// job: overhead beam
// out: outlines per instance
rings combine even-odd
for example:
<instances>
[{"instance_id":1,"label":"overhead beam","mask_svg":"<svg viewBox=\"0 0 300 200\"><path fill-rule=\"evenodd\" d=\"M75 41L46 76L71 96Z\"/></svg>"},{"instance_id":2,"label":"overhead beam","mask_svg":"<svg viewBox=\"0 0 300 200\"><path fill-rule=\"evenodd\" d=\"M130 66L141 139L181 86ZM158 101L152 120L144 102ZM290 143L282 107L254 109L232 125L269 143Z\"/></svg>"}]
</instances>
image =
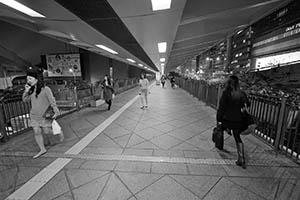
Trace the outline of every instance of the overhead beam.
<instances>
[{"instance_id":1,"label":"overhead beam","mask_svg":"<svg viewBox=\"0 0 300 200\"><path fill-rule=\"evenodd\" d=\"M211 46L207 46L207 47L202 48L190 51L187 51L183 53L174 54L170 54L169 58L170 57L171 58L177 56L185 55L188 54L192 54L193 52L197 53L196 52L209 48Z\"/></svg>"},{"instance_id":2,"label":"overhead beam","mask_svg":"<svg viewBox=\"0 0 300 200\"><path fill-rule=\"evenodd\" d=\"M194 45L190 45L178 48L171 49L173 50L171 51L176 51L189 48L200 46L202 46L206 44L209 44L214 43L220 40L212 40L210 41L201 43Z\"/></svg>"},{"instance_id":3,"label":"overhead beam","mask_svg":"<svg viewBox=\"0 0 300 200\"><path fill-rule=\"evenodd\" d=\"M265 6L271 4L283 1L281 0L270 0L268 1L249 5L240 7L238 8L233 8L229 9L214 13L209 14L202 16L197 17L184 20L180 23L180 27L181 25L185 25L197 22L208 19L220 16L221 15L225 15L230 13L231 14L235 12L239 12L254 8L259 7Z\"/></svg>"},{"instance_id":4,"label":"overhead beam","mask_svg":"<svg viewBox=\"0 0 300 200\"><path fill-rule=\"evenodd\" d=\"M0 45L0 55L8 60L12 61L10 62L13 63L14 63L16 67L17 67L24 70L28 68L30 66L34 66L31 63L25 60L16 54L4 47Z\"/></svg>"},{"instance_id":5,"label":"overhead beam","mask_svg":"<svg viewBox=\"0 0 300 200\"><path fill-rule=\"evenodd\" d=\"M223 29L218 30L213 32L210 32L205 34L197 35L192 37L188 37L183 39L175 40L174 43L184 42L190 40L203 37L213 35L221 32L233 30L231 29L238 29L243 28L248 26L248 24L242 24L242 25L231 27Z\"/></svg>"}]
</instances>

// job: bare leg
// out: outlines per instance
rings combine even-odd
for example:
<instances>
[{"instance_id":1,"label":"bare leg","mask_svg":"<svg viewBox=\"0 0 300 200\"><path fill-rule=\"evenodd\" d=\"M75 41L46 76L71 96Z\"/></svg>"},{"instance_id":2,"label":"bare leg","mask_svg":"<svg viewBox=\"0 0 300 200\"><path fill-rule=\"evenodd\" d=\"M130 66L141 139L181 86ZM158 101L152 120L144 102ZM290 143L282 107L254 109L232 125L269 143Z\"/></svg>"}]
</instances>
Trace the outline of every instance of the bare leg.
<instances>
[{"instance_id":1,"label":"bare leg","mask_svg":"<svg viewBox=\"0 0 300 200\"><path fill-rule=\"evenodd\" d=\"M142 91L140 98L141 100L141 108L145 107L144 106L144 95Z\"/></svg>"},{"instance_id":2,"label":"bare leg","mask_svg":"<svg viewBox=\"0 0 300 200\"><path fill-rule=\"evenodd\" d=\"M145 104L146 102L145 106L148 107L148 95L149 94L145 93Z\"/></svg>"},{"instance_id":3,"label":"bare leg","mask_svg":"<svg viewBox=\"0 0 300 200\"><path fill-rule=\"evenodd\" d=\"M44 144L44 140L42 135L42 131L40 127L35 127L33 128L34 132L35 139L40 149L40 150L41 151L32 158L37 158L46 153L47 151Z\"/></svg>"}]
</instances>

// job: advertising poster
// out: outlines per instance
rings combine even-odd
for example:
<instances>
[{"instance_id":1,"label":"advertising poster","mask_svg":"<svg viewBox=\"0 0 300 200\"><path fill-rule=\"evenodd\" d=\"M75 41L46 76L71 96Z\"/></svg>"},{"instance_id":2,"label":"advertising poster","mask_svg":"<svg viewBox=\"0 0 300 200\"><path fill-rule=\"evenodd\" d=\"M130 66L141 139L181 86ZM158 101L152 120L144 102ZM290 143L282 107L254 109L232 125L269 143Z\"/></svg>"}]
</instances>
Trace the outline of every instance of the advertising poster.
<instances>
[{"instance_id":1,"label":"advertising poster","mask_svg":"<svg viewBox=\"0 0 300 200\"><path fill-rule=\"evenodd\" d=\"M80 54L54 54L50 55L46 55L47 68L49 77L56 77L75 76L81 76Z\"/></svg>"}]
</instances>

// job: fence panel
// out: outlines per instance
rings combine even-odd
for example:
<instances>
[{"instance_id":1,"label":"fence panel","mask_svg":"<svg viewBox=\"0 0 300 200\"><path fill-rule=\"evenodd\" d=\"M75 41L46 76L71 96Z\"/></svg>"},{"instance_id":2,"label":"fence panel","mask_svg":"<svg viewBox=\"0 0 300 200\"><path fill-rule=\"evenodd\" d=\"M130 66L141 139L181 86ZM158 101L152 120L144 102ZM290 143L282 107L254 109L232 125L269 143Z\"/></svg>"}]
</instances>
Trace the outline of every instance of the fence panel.
<instances>
[{"instance_id":1,"label":"fence panel","mask_svg":"<svg viewBox=\"0 0 300 200\"><path fill-rule=\"evenodd\" d=\"M1 116L0 125L0 139L4 138L21 133L29 129L29 123L30 103L23 102L21 97L13 98L0 102L0 118ZM101 98L102 90L101 85L83 89L67 88L59 88L54 94L56 101L57 105L60 110L62 115L72 112L85 106L90 105L92 101ZM116 81L116 92L120 91L119 92L135 86L138 84L139 79L134 78L134 79L122 80Z\"/></svg>"},{"instance_id":2,"label":"fence panel","mask_svg":"<svg viewBox=\"0 0 300 200\"><path fill-rule=\"evenodd\" d=\"M300 106L288 103L282 98L251 94L248 95L250 102L250 113L254 118L258 126L255 132L257 136L266 141L275 148L276 151L279 150L296 161L296 162L300 162ZM217 109L219 99L221 92L221 87L213 85L209 85L206 83L200 81L180 79L178 83L181 88L196 96L200 100Z\"/></svg>"},{"instance_id":3,"label":"fence panel","mask_svg":"<svg viewBox=\"0 0 300 200\"><path fill-rule=\"evenodd\" d=\"M277 129L279 121L279 113L281 104L281 100L277 98L270 98L259 96L253 95L249 95L250 105L250 114L252 114L257 124L257 129L256 134L265 140L272 145L274 145L275 144Z\"/></svg>"},{"instance_id":4,"label":"fence panel","mask_svg":"<svg viewBox=\"0 0 300 200\"><path fill-rule=\"evenodd\" d=\"M299 160L300 156L300 109L298 105L292 105L288 103L287 103L285 108L284 119L285 123L283 124L282 133L280 140L279 149L286 155L293 158L294 159Z\"/></svg>"},{"instance_id":5,"label":"fence panel","mask_svg":"<svg viewBox=\"0 0 300 200\"><path fill-rule=\"evenodd\" d=\"M5 132L6 136L10 136L19 132L25 131L28 130L29 126L29 121L30 103L26 103L21 100L20 98L17 99L13 98L15 99L10 99L3 102L1 106L3 110L5 127Z\"/></svg>"}]
</instances>

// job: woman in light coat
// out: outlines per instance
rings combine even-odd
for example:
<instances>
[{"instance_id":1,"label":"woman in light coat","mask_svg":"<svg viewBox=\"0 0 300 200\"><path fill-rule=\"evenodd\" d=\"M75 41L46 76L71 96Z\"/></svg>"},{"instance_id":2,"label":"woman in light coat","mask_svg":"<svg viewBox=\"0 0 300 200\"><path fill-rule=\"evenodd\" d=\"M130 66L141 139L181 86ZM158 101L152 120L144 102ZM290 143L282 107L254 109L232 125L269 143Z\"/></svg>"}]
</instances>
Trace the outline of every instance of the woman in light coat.
<instances>
[{"instance_id":1,"label":"woman in light coat","mask_svg":"<svg viewBox=\"0 0 300 200\"><path fill-rule=\"evenodd\" d=\"M24 102L31 102L30 121L30 125L33 129L35 139L40 149L39 153L32 158L37 158L46 153L47 151L45 147L42 132L47 134L52 132L52 122L60 113L58 108L54 97L52 92L50 88L44 85L41 75L39 76L38 72L33 70L29 70L27 74L27 82L25 86L25 90L22 97ZM48 119L44 118L44 114L50 105L54 111L54 116L52 116L52 119ZM64 137L62 132L60 135L60 140L62 141Z\"/></svg>"}]
</instances>

